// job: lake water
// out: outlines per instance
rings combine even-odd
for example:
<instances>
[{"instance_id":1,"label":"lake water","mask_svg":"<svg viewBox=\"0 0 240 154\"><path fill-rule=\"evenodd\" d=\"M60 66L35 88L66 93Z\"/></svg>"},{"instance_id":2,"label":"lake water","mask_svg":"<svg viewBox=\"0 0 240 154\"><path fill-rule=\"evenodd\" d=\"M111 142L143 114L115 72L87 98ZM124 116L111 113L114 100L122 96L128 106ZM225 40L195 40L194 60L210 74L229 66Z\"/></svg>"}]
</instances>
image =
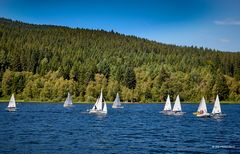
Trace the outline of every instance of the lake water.
<instances>
[{"instance_id":1,"label":"lake water","mask_svg":"<svg viewBox=\"0 0 240 154\"><path fill-rule=\"evenodd\" d=\"M222 105L222 111L228 115L221 119L201 118L197 118L191 114L197 110L197 104L183 104L182 107L186 114L178 117L161 115L159 111L163 109L163 104L130 104L124 105L125 109L112 109L110 104L108 105L109 113L105 116L98 116L86 113L86 110L92 107L93 104L77 104L71 109L63 109L62 104L18 103L18 112L8 112L4 110L8 104L0 102L0 153L81 153L85 154L90 153L129 153L133 154L146 153L185 153L189 152L218 153L235 153L240 151L240 105ZM208 105L208 111L212 110L213 105Z\"/></svg>"}]
</instances>

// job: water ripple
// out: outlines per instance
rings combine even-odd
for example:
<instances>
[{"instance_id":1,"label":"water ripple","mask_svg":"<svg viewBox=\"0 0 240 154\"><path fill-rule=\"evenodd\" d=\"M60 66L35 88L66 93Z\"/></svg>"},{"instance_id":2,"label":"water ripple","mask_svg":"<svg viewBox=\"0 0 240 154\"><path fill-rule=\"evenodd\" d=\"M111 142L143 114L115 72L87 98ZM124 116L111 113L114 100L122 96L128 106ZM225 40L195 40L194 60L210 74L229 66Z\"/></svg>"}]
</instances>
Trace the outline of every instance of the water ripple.
<instances>
[{"instance_id":1,"label":"water ripple","mask_svg":"<svg viewBox=\"0 0 240 154\"><path fill-rule=\"evenodd\" d=\"M194 117L192 113L197 109L197 105L183 104L183 108L186 113L185 115L176 117L170 116L164 116L158 112L163 108L163 104L152 104L146 105L133 104L125 105L125 109L116 110L109 108L109 113L105 116L98 116L85 112L93 105L87 104L75 105L74 108L67 110L62 107L62 104L22 104L17 112L5 112L6 103L0 103L0 153L95 153L129 153L133 154L146 153L235 153L240 150L240 129L239 109L240 105L222 105L222 110L228 115L220 119L203 119Z\"/></svg>"}]
</instances>

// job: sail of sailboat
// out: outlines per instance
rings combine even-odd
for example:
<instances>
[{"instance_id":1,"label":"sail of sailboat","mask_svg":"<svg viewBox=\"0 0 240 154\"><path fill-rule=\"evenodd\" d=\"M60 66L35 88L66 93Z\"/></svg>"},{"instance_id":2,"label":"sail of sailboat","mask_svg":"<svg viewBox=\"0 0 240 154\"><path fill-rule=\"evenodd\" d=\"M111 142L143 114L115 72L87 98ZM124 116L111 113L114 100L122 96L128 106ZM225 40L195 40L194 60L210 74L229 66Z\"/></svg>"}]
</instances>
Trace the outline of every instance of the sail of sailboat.
<instances>
[{"instance_id":1,"label":"sail of sailboat","mask_svg":"<svg viewBox=\"0 0 240 154\"><path fill-rule=\"evenodd\" d=\"M71 107L73 103L72 102L72 98L69 92L68 91L68 95L65 101L63 106L66 107Z\"/></svg>"},{"instance_id":2,"label":"sail of sailboat","mask_svg":"<svg viewBox=\"0 0 240 154\"><path fill-rule=\"evenodd\" d=\"M103 94L101 89L101 91L100 96L97 100L92 109L90 109L89 113L106 114L107 114L107 105L103 98Z\"/></svg>"},{"instance_id":3,"label":"sail of sailboat","mask_svg":"<svg viewBox=\"0 0 240 154\"><path fill-rule=\"evenodd\" d=\"M214 105L212 112L212 114L221 114L221 108L219 99L218 95L217 95Z\"/></svg>"},{"instance_id":4,"label":"sail of sailboat","mask_svg":"<svg viewBox=\"0 0 240 154\"><path fill-rule=\"evenodd\" d=\"M123 106L121 106L120 98L118 92L116 96L116 97L113 103L112 108L123 108Z\"/></svg>"},{"instance_id":5,"label":"sail of sailboat","mask_svg":"<svg viewBox=\"0 0 240 154\"><path fill-rule=\"evenodd\" d=\"M173 111L176 112L181 112L182 110L180 101L179 94L176 99L175 103L173 107Z\"/></svg>"},{"instance_id":6,"label":"sail of sailboat","mask_svg":"<svg viewBox=\"0 0 240 154\"><path fill-rule=\"evenodd\" d=\"M207 109L206 102L204 97L202 97L202 98L197 111L196 114L197 117L206 117L210 115L207 111Z\"/></svg>"},{"instance_id":7,"label":"sail of sailboat","mask_svg":"<svg viewBox=\"0 0 240 154\"><path fill-rule=\"evenodd\" d=\"M164 111L171 111L172 107L171 109L171 105L170 96L168 94L167 99L164 107Z\"/></svg>"},{"instance_id":8,"label":"sail of sailboat","mask_svg":"<svg viewBox=\"0 0 240 154\"><path fill-rule=\"evenodd\" d=\"M16 109L16 103L15 98L13 93L12 95L9 102L7 109L9 111L15 111Z\"/></svg>"},{"instance_id":9,"label":"sail of sailboat","mask_svg":"<svg viewBox=\"0 0 240 154\"><path fill-rule=\"evenodd\" d=\"M172 109L171 104L170 97L168 94L167 99L168 100L166 100L164 108L160 113L162 113L166 115L172 115Z\"/></svg>"}]
</instances>

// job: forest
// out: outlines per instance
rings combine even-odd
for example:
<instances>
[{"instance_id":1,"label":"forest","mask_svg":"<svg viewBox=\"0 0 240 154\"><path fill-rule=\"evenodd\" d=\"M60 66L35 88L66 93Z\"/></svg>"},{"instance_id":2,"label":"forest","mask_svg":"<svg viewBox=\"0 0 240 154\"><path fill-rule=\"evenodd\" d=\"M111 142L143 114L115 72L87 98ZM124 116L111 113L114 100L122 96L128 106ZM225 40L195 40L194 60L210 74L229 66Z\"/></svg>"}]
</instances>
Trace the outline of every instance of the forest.
<instances>
[{"instance_id":1,"label":"forest","mask_svg":"<svg viewBox=\"0 0 240 154\"><path fill-rule=\"evenodd\" d=\"M165 44L137 37L121 34L113 31L96 30L49 25L41 25L29 24L4 18L0 18L0 98L5 100L9 99L11 94L15 94L16 99L28 101L44 101L57 102L64 101L68 92L72 93L74 102L95 102L102 88L105 101L113 101L117 92L120 94L121 101L146 103L151 102L163 102L169 93L172 102L179 93L181 101L192 102L199 102L203 95L208 102L215 100L217 93L221 101L225 101L240 102L240 52L224 52L212 49L192 46L190 47Z\"/></svg>"}]
</instances>

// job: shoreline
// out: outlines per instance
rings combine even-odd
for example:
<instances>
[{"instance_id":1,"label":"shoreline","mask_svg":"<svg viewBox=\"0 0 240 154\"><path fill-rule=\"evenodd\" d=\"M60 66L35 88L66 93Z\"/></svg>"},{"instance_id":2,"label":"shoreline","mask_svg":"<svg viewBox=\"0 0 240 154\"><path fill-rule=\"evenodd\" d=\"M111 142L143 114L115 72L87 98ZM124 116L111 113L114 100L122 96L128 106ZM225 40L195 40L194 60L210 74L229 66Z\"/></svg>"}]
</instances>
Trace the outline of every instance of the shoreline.
<instances>
[{"instance_id":1,"label":"shoreline","mask_svg":"<svg viewBox=\"0 0 240 154\"><path fill-rule=\"evenodd\" d=\"M33 103L44 104L48 103L53 104L60 104L64 103L64 101L60 102L46 101L32 101L20 100L16 100L16 103L31 103L35 104ZM147 103L135 102L120 102L123 104L163 104L166 102L151 102ZM236 102L232 101L233 102L227 101L220 101L221 104L240 104L240 102ZM93 104L96 102L74 102L73 100L73 104ZM181 102L181 104L199 104L199 102ZM0 103L7 103L10 101L8 100L0 100ZM214 102L206 102L206 104L214 104ZM105 102L108 104L113 104L113 102ZM170 102L173 103L175 102Z\"/></svg>"}]
</instances>

